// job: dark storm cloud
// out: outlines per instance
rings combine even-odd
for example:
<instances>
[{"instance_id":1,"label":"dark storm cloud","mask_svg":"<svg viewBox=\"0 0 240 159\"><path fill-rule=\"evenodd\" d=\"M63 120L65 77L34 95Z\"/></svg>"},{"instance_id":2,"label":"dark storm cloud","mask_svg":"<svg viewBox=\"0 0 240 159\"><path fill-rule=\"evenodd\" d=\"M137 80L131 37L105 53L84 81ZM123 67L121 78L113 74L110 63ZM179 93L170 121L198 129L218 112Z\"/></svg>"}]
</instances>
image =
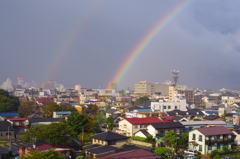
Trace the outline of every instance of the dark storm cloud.
<instances>
[{"instance_id":1,"label":"dark storm cloud","mask_svg":"<svg viewBox=\"0 0 240 159\"><path fill-rule=\"evenodd\" d=\"M136 1L123 0L115 1L110 0L94 1L87 0L77 1L72 0L68 1L51 0L31 1L0 1L0 17L1 21L0 34L1 61L0 66L0 84L10 77L14 82L20 74L28 81L34 80L38 81L51 79L70 87L79 83L84 87L97 88L100 84L103 88L110 80L122 63L128 56L129 52L139 43L140 39L170 11L179 1L172 0L164 1L146 1L142 0ZM133 88L134 84L143 80L160 83L171 80L171 70L175 69L180 71L179 83L195 88L238 88L238 82L240 78L239 62L240 40L240 34L239 1L235 0L230 1L206 0L197 1L195 0L166 26L145 49L128 70L123 79L119 84L119 88ZM59 61L61 51L67 47L62 60ZM45 77L52 68L54 77ZM57 66L53 70L54 62L59 60Z\"/></svg>"}]
</instances>

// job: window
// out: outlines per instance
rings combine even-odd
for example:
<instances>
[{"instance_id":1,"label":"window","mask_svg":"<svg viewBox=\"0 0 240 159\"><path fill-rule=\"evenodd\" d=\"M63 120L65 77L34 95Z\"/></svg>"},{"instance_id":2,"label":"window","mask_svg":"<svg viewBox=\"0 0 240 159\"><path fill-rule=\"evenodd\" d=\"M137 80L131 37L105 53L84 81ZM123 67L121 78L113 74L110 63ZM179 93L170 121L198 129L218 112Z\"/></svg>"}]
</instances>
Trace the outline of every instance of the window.
<instances>
[{"instance_id":1,"label":"window","mask_svg":"<svg viewBox=\"0 0 240 159\"><path fill-rule=\"evenodd\" d=\"M202 145L199 145L199 151L202 151Z\"/></svg>"},{"instance_id":2,"label":"window","mask_svg":"<svg viewBox=\"0 0 240 159\"><path fill-rule=\"evenodd\" d=\"M171 109L171 106L168 106L168 109Z\"/></svg>"},{"instance_id":3,"label":"window","mask_svg":"<svg viewBox=\"0 0 240 159\"><path fill-rule=\"evenodd\" d=\"M138 125L134 125L134 129L137 129L138 127Z\"/></svg>"},{"instance_id":4,"label":"window","mask_svg":"<svg viewBox=\"0 0 240 159\"><path fill-rule=\"evenodd\" d=\"M122 126L125 128L128 126L125 124Z\"/></svg>"},{"instance_id":5,"label":"window","mask_svg":"<svg viewBox=\"0 0 240 159\"><path fill-rule=\"evenodd\" d=\"M212 150L212 146L210 144L208 147L208 150Z\"/></svg>"},{"instance_id":6,"label":"window","mask_svg":"<svg viewBox=\"0 0 240 159\"><path fill-rule=\"evenodd\" d=\"M195 140L196 139L196 135L194 134L193 133L192 140Z\"/></svg>"},{"instance_id":7,"label":"window","mask_svg":"<svg viewBox=\"0 0 240 159\"><path fill-rule=\"evenodd\" d=\"M175 109L177 109L177 106L175 106Z\"/></svg>"},{"instance_id":8,"label":"window","mask_svg":"<svg viewBox=\"0 0 240 159\"><path fill-rule=\"evenodd\" d=\"M166 106L164 106L164 109L166 109Z\"/></svg>"},{"instance_id":9,"label":"window","mask_svg":"<svg viewBox=\"0 0 240 159\"><path fill-rule=\"evenodd\" d=\"M217 144L217 149L220 149L220 144Z\"/></svg>"},{"instance_id":10,"label":"window","mask_svg":"<svg viewBox=\"0 0 240 159\"><path fill-rule=\"evenodd\" d=\"M220 139L220 135L217 135L217 139Z\"/></svg>"},{"instance_id":11,"label":"window","mask_svg":"<svg viewBox=\"0 0 240 159\"><path fill-rule=\"evenodd\" d=\"M202 141L202 135L199 135L199 141Z\"/></svg>"}]
</instances>

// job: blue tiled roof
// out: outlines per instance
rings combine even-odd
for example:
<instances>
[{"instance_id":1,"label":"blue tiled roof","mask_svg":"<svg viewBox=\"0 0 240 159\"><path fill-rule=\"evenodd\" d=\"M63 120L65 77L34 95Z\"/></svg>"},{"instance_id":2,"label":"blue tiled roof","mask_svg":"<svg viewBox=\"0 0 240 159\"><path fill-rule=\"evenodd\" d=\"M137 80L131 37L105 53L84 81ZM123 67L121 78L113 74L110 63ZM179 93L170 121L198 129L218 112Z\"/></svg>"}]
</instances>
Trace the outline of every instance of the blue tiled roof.
<instances>
[{"instance_id":1,"label":"blue tiled roof","mask_svg":"<svg viewBox=\"0 0 240 159\"><path fill-rule=\"evenodd\" d=\"M208 114L218 114L218 111L204 111Z\"/></svg>"},{"instance_id":2,"label":"blue tiled roof","mask_svg":"<svg viewBox=\"0 0 240 159\"><path fill-rule=\"evenodd\" d=\"M150 112L152 110L150 109L135 109L139 112Z\"/></svg>"},{"instance_id":3,"label":"blue tiled roof","mask_svg":"<svg viewBox=\"0 0 240 159\"><path fill-rule=\"evenodd\" d=\"M71 114L71 111L60 111L56 112L57 115L70 114Z\"/></svg>"},{"instance_id":4,"label":"blue tiled roof","mask_svg":"<svg viewBox=\"0 0 240 159\"><path fill-rule=\"evenodd\" d=\"M0 113L0 116L4 117L13 116L18 116L18 114L14 112L10 112L12 113Z\"/></svg>"}]
</instances>

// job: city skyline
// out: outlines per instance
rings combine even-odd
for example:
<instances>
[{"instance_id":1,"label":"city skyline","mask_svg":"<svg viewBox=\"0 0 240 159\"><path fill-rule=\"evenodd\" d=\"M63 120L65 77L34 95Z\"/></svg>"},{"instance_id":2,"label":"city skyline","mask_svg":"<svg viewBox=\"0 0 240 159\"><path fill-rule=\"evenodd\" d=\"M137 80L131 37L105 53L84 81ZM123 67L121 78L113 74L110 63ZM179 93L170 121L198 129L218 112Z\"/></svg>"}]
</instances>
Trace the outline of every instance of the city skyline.
<instances>
[{"instance_id":1,"label":"city skyline","mask_svg":"<svg viewBox=\"0 0 240 159\"><path fill-rule=\"evenodd\" d=\"M3 25L0 29L0 43L2 59L0 66L0 84L8 78L14 81L20 76L24 76L26 81L33 81L45 82L49 80L56 81L68 87L73 87L76 83L88 88L106 88L107 84L111 81L125 61L141 41L153 28L166 19L164 27L159 32L160 25L152 36L149 36L148 42L142 43L142 47L125 67L121 77L118 77L118 87L122 89L133 88L135 83L141 81L158 82L162 83L172 79L171 70L180 70L179 77L179 84L194 88L211 89L219 89L224 88L239 89L238 82L240 78L239 62L240 54L239 28L240 28L238 7L239 1L193 1L189 0L177 1L173 0L165 1L115 1L106 0L98 1L91 0L75 1L44 1L0 1L0 16ZM167 20L167 15L171 15Z\"/></svg>"}]
</instances>

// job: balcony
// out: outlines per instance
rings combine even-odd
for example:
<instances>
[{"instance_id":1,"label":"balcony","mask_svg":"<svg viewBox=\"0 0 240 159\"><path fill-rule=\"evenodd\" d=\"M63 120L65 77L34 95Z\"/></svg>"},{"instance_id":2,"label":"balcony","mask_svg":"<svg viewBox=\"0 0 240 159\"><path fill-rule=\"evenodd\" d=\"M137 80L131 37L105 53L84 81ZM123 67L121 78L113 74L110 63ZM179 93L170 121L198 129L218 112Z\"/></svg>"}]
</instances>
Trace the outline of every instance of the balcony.
<instances>
[{"instance_id":1,"label":"balcony","mask_svg":"<svg viewBox=\"0 0 240 159\"><path fill-rule=\"evenodd\" d=\"M205 144L208 145L212 145L216 143L218 144L222 144L234 142L234 138L227 138L223 139L219 139L209 140L205 140Z\"/></svg>"}]
</instances>

